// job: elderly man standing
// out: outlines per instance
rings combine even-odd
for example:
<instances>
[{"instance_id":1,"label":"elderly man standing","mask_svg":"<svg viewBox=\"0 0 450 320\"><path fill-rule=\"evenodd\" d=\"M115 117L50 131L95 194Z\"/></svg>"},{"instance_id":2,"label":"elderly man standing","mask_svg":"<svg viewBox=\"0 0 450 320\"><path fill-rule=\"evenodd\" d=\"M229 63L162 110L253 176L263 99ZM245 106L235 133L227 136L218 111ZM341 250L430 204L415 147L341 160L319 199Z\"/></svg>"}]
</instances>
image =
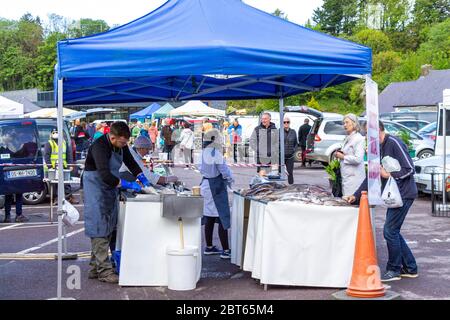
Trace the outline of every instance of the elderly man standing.
<instances>
[{"instance_id":1,"label":"elderly man standing","mask_svg":"<svg viewBox=\"0 0 450 320\"><path fill-rule=\"evenodd\" d=\"M293 172L294 167L295 155L295 151L298 145L296 132L290 126L290 117L285 116L283 121L284 129L284 138L285 154L284 159L288 176L288 183L293 185L294 181Z\"/></svg>"},{"instance_id":2,"label":"elderly man standing","mask_svg":"<svg viewBox=\"0 0 450 320\"><path fill-rule=\"evenodd\" d=\"M274 123L271 122L271 115L268 113L263 113L261 117L261 123L254 130L250 138L250 147L254 150L256 154L257 172L265 168L270 168L272 164L279 164L279 133Z\"/></svg>"}]
</instances>

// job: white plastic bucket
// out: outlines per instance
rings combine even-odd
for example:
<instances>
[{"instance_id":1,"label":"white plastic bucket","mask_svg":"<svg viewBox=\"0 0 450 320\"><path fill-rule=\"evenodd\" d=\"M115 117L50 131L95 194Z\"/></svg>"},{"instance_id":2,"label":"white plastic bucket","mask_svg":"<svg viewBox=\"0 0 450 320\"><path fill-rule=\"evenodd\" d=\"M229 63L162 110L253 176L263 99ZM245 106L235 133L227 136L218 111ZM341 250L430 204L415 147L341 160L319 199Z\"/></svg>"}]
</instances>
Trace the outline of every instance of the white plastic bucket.
<instances>
[{"instance_id":1,"label":"white plastic bucket","mask_svg":"<svg viewBox=\"0 0 450 320\"><path fill-rule=\"evenodd\" d=\"M159 152L159 160L166 161L168 160L168 153L161 152L160 154Z\"/></svg>"},{"instance_id":2,"label":"white plastic bucket","mask_svg":"<svg viewBox=\"0 0 450 320\"><path fill-rule=\"evenodd\" d=\"M171 290L183 291L194 290L196 287L198 271L197 272L198 260L198 247L194 246L185 246L184 250L179 247L172 246L167 248L168 270L168 288Z\"/></svg>"}]
</instances>

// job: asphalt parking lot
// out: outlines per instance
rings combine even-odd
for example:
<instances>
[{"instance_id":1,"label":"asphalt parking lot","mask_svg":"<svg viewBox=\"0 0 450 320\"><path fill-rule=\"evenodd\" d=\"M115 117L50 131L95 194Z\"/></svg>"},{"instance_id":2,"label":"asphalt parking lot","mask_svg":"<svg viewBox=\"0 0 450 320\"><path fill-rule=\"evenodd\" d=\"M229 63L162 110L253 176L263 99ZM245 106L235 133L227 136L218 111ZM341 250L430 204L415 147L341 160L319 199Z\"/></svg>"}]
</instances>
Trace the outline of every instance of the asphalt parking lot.
<instances>
[{"instance_id":1,"label":"asphalt parking lot","mask_svg":"<svg viewBox=\"0 0 450 320\"><path fill-rule=\"evenodd\" d=\"M165 300L174 299L201 300L216 299L259 300L272 299L276 300L307 299L327 300L332 299L331 295L340 289L332 288L317 288L270 286L268 291L264 291L262 286L246 272L241 271L238 267L216 256L203 256L202 276L195 290L190 292L175 292L163 287L123 287L87 279L90 243L83 231L83 205L76 205L81 214L80 221L75 227L68 229L68 251L82 253L78 260L68 260L63 262L63 271L72 265L79 266L81 271L81 289L68 290L65 285L68 275L63 274L63 296L86 300L99 299L156 299ZM48 299L56 296L57 265L54 259L8 259L4 254L18 254L57 253L57 224L49 224L49 206L48 202L37 206L26 206L24 212L30 219L30 223L20 224L0 224L0 253L4 255L0 259L0 299ZM447 271L450 264L450 218L439 218L431 217L431 205L428 197L422 196L415 202L406 219L402 233L409 244L418 262L420 276L416 279L405 279L390 283L391 289L401 294L403 299L450 299L449 275ZM295 168L295 183L307 183L328 186L328 180L322 166L318 165L311 168ZM382 235L385 210L375 209L376 239L379 265L383 271L387 258L387 250ZM236 182L234 189L246 187L256 170L252 168L233 168ZM175 168L174 172L189 186L199 184L201 178L197 171Z\"/></svg>"}]
</instances>

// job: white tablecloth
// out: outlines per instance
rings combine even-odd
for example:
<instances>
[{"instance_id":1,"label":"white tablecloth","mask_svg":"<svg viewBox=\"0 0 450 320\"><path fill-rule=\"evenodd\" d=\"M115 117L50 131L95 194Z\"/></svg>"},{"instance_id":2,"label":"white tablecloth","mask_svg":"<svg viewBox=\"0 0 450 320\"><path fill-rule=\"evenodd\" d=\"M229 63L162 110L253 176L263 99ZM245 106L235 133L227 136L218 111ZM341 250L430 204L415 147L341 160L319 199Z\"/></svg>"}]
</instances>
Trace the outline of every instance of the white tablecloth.
<instances>
[{"instance_id":1,"label":"white tablecloth","mask_svg":"<svg viewBox=\"0 0 450 320\"><path fill-rule=\"evenodd\" d=\"M231 263L240 266L242 265L242 246L243 242L244 216L244 206L245 198L237 194L233 194L233 199L231 217L230 239L231 245Z\"/></svg>"},{"instance_id":2,"label":"white tablecloth","mask_svg":"<svg viewBox=\"0 0 450 320\"><path fill-rule=\"evenodd\" d=\"M263 284L345 288L349 283L352 271L358 218L358 208L350 207L332 207L312 205L290 202L271 202L267 204L251 201L250 214L243 269L252 273L252 277L260 279Z\"/></svg>"}]
</instances>

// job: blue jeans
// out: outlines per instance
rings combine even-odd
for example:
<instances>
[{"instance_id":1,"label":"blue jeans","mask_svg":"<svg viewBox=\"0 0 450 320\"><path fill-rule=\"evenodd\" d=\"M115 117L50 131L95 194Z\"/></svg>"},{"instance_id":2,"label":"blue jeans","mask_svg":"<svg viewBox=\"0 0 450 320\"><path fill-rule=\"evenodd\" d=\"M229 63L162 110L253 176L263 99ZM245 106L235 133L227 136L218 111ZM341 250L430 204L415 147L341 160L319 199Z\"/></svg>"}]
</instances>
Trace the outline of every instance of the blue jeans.
<instances>
[{"instance_id":1,"label":"blue jeans","mask_svg":"<svg viewBox=\"0 0 450 320\"><path fill-rule=\"evenodd\" d=\"M5 216L10 216L11 211L11 207L14 200L14 195L5 195L5 206L4 204L5 210ZM22 194L16 194L16 216L20 216L22 213L22 209L23 203Z\"/></svg>"},{"instance_id":2,"label":"blue jeans","mask_svg":"<svg viewBox=\"0 0 450 320\"><path fill-rule=\"evenodd\" d=\"M386 215L386 219L384 227L384 237L387 243L388 253L388 260L386 270L396 272L394 273L400 274L402 267L411 273L417 273L417 265L414 257L410 249L406 243L400 232L401 227L410 208L414 201L413 199L404 199L402 208L388 209Z\"/></svg>"}]
</instances>

